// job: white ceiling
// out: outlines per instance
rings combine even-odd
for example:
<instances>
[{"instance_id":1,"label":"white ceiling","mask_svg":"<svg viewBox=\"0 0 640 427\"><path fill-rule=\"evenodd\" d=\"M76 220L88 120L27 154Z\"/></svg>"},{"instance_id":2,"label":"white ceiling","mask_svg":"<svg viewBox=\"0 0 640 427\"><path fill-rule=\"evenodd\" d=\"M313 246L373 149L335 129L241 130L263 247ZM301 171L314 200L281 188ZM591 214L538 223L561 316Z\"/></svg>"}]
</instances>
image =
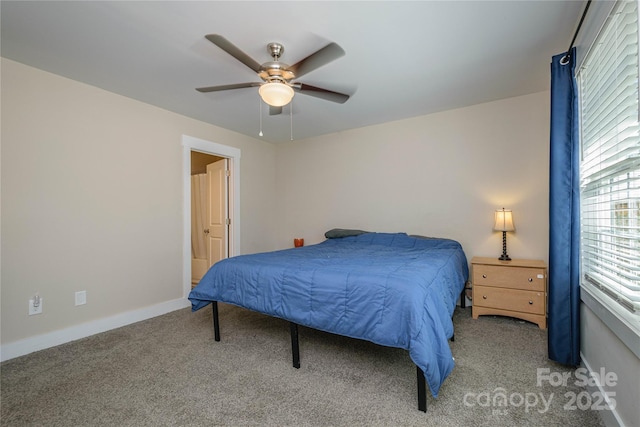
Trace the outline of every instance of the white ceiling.
<instances>
[{"instance_id":1,"label":"white ceiling","mask_svg":"<svg viewBox=\"0 0 640 427\"><path fill-rule=\"evenodd\" d=\"M259 127L259 99L256 87L211 93L196 92L195 87L261 81L255 73L203 37L214 32L224 36L259 63L270 60L265 44L276 40L286 47L281 61L292 65L332 41L346 50L346 55L298 79L304 83L353 95L344 105L296 93L293 102L293 137L299 139L542 91L549 88L549 64L552 56L568 49L585 1L357 1L279 2L167 1L1 1L1 56L257 138ZM290 119L287 106L281 116L268 116L263 108L264 140L274 142L290 140Z\"/></svg>"}]
</instances>

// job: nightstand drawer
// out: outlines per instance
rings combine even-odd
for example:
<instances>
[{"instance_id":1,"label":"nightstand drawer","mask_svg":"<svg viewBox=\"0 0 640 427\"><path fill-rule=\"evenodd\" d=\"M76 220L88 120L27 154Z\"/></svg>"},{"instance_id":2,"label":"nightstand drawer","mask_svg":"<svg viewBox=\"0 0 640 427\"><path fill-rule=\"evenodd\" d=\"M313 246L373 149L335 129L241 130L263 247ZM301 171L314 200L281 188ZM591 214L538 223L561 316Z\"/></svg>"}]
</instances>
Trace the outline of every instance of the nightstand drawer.
<instances>
[{"instance_id":1,"label":"nightstand drawer","mask_svg":"<svg viewBox=\"0 0 640 427\"><path fill-rule=\"evenodd\" d=\"M478 285L509 288L544 292L546 285L545 269L525 267L517 267L494 265L485 265L477 264L473 266L473 282L474 286Z\"/></svg>"},{"instance_id":2,"label":"nightstand drawer","mask_svg":"<svg viewBox=\"0 0 640 427\"><path fill-rule=\"evenodd\" d=\"M515 290L513 289L483 286L474 284L473 289L473 306L493 308L512 311L521 312L544 315L545 313L545 292Z\"/></svg>"}]
</instances>

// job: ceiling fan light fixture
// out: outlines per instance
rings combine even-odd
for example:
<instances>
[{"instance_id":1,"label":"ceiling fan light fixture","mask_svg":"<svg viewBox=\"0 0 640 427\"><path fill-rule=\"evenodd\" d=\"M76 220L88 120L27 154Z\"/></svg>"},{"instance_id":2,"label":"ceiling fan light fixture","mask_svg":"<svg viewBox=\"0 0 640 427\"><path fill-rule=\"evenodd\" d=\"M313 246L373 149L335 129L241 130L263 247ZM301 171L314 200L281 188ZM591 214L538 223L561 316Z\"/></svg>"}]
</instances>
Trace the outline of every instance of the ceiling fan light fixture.
<instances>
[{"instance_id":1,"label":"ceiling fan light fixture","mask_svg":"<svg viewBox=\"0 0 640 427\"><path fill-rule=\"evenodd\" d=\"M294 90L288 85L278 82L263 83L259 88L259 93L263 101L269 105L276 107L280 107L288 104L294 96Z\"/></svg>"}]
</instances>

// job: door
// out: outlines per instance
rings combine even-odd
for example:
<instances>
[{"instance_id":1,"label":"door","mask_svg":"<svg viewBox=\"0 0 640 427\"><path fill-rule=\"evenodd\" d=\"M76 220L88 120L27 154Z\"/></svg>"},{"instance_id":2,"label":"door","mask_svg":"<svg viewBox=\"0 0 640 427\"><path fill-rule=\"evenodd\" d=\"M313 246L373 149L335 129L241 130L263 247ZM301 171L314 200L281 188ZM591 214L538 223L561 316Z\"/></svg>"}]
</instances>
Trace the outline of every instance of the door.
<instances>
[{"instance_id":1,"label":"door","mask_svg":"<svg viewBox=\"0 0 640 427\"><path fill-rule=\"evenodd\" d=\"M220 260L228 256L228 229L229 225L228 206L228 159L222 159L206 166L209 195L209 200L207 212L208 220L208 226L205 230L207 237L207 251L209 267Z\"/></svg>"}]
</instances>

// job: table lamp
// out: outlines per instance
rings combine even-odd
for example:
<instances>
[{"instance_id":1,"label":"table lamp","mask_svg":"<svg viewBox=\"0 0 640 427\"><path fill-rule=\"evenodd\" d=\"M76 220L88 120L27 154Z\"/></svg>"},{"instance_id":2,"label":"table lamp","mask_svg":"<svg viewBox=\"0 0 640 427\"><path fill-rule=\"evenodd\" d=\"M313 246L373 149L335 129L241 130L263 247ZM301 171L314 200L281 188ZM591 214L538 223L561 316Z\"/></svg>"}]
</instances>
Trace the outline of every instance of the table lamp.
<instances>
[{"instance_id":1,"label":"table lamp","mask_svg":"<svg viewBox=\"0 0 640 427\"><path fill-rule=\"evenodd\" d=\"M494 231L502 231L503 235L503 254L497 259L507 261L511 260L507 253L506 231L515 231L513 220L512 211L503 209L495 211L495 216Z\"/></svg>"}]
</instances>

